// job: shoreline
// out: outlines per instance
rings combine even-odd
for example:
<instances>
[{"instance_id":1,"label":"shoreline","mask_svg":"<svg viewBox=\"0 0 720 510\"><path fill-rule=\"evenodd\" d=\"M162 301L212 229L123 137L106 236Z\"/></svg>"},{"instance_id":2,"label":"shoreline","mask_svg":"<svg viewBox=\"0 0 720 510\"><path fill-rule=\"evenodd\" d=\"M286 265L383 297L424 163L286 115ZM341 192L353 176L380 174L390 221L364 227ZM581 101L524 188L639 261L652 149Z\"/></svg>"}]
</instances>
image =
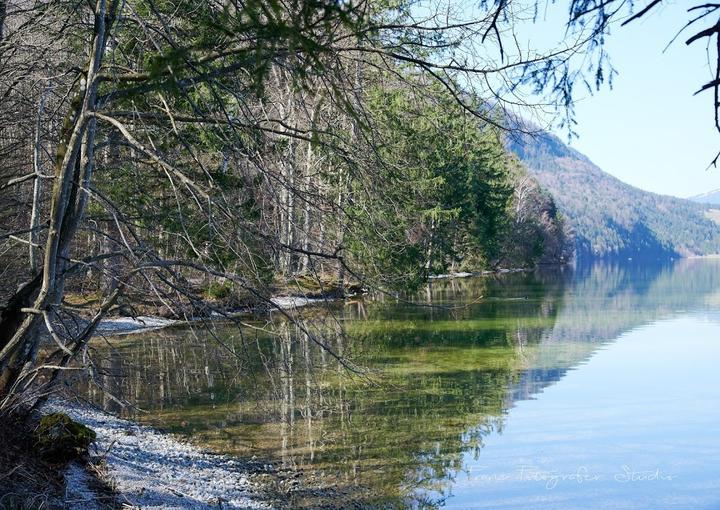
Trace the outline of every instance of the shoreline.
<instances>
[{"instance_id":1,"label":"shoreline","mask_svg":"<svg viewBox=\"0 0 720 510\"><path fill-rule=\"evenodd\" d=\"M201 320L200 318L192 320L176 319L171 319L153 315L141 315L134 317L112 317L101 320L92 336L119 336L160 330L173 326L185 325ZM270 310L293 310L304 307L336 300L341 298L311 298L299 296L280 296L269 299L276 308ZM258 309L248 308L248 309L233 310L223 313L215 312L208 318L222 320L228 318L257 313Z\"/></svg>"},{"instance_id":2,"label":"shoreline","mask_svg":"<svg viewBox=\"0 0 720 510\"><path fill-rule=\"evenodd\" d=\"M93 336L119 336L160 330L173 326L183 326L202 319L189 320L164 318L154 315L141 315L134 317L115 317L103 319L98 325ZM316 297L296 296L273 296L269 300L274 307L268 311L293 311L300 308L331 302L336 302L345 299L334 295ZM493 276L530 272L537 268L500 268L495 270L487 270L476 272L454 272L428 276L428 283L445 280ZM264 309L257 307L249 307L222 312L213 312L209 318L221 320L257 313ZM345 297L353 297L349 295Z\"/></svg>"},{"instance_id":3,"label":"shoreline","mask_svg":"<svg viewBox=\"0 0 720 510\"><path fill-rule=\"evenodd\" d=\"M451 279L458 279L474 277L480 277L529 272L536 270L538 268L499 268L495 270L487 270L476 272L454 272L436 275L427 276L429 281Z\"/></svg>"},{"instance_id":4,"label":"shoreline","mask_svg":"<svg viewBox=\"0 0 720 510\"><path fill-rule=\"evenodd\" d=\"M98 510L104 508L99 502L102 497L92 488L99 482L111 488L119 504L151 510L195 509L206 510L219 508L257 510L284 507L283 503L273 506L272 501L277 503L280 492L278 488L283 482L283 474L277 472L272 464L249 459L218 454L207 450L188 441L132 420L127 420L78 401L57 398L44 406L42 413L62 412L96 432L97 437L90 449L90 469L73 462L65 470L66 490L79 510ZM96 335L117 336L141 333L188 324L193 321L170 319L153 316L108 318L98 325ZM336 297L277 296L270 299L277 309L289 310L340 300ZM501 269L474 273L454 273L435 275L428 278L428 284L438 280L490 276L532 271L532 269ZM256 310L228 312L227 316L252 313ZM218 313L215 318L221 319L226 316ZM294 484L299 483L291 473Z\"/></svg>"},{"instance_id":5,"label":"shoreline","mask_svg":"<svg viewBox=\"0 0 720 510\"><path fill-rule=\"evenodd\" d=\"M73 508L88 510L102 507L99 494L92 487L92 480L97 479L111 487L118 506L154 510L198 509L268 510L274 508L272 502L275 498L271 487L254 479L260 475L272 473L274 469L272 465L214 453L148 426L124 419L84 404L55 399L44 406L41 413L61 412L95 431L97 435L89 450L90 458L89 468L73 462L65 470L66 494L72 497Z\"/></svg>"}]
</instances>

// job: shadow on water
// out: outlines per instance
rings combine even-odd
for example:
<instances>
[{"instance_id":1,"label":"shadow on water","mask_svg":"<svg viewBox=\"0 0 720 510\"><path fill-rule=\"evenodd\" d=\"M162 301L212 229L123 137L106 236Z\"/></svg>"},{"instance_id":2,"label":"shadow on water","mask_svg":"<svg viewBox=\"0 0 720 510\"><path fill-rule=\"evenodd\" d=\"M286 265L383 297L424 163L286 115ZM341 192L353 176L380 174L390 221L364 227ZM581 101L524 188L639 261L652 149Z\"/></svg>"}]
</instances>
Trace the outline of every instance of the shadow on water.
<instances>
[{"instance_id":1,"label":"shadow on water","mask_svg":"<svg viewBox=\"0 0 720 510\"><path fill-rule=\"evenodd\" d=\"M364 369L362 374L351 374L292 323L279 319L242 328L220 328L210 333L200 330L172 330L117 339L113 350L98 342L93 353L102 385L113 394L149 411L134 417L186 436L217 451L274 459L288 467L300 469L338 487L346 499L372 507L440 507L469 452L479 457L486 437L500 432L515 402L532 398L588 360L598 348L628 331L657 320L706 306L720 289L720 261L685 260L673 264L641 265L598 264L591 267L547 269L533 273L434 282L410 299L416 304L383 296L353 301L331 309L303 313L302 326L325 339L334 352ZM109 410L118 411L116 404L93 385L82 382L78 390ZM295 508L312 508L318 505L309 494L292 501Z\"/></svg>"}]
</instances>

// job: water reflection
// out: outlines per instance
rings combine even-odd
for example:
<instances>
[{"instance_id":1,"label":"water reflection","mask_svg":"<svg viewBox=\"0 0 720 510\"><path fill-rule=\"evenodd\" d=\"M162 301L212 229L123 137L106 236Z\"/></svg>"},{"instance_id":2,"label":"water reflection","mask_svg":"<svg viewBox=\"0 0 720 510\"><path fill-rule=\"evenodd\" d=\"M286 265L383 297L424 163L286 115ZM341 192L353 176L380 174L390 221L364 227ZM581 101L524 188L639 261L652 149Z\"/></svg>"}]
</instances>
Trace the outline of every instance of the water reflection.
<instances>
[{"instance_id":1,"label":"water reflection","mask_svg":"<svg viewBox=\"0 0 720 510\"><path fill-rule=\"evenodd\" d=\"M485 441L502 433L517 403L534 398L589 360L597 350L627 332L662 319L714 307L720 287L720 262L688 260L665 266L616 266L608 265L432 283L418 295L397 299L381 296L305 313L299 326L280 319L250 324L241 329L227 327L214 330L174 330L113 340L113 350L98 342L94 354L98 382L108 391L104 393L92 384L80 384L80 390L107 409L119 411L118 399L126 399L147 412L125 411L166 429L184 434L219 451L277 459L287 466L304 469L342 487L349 501L377 507L437 507L456 500L459 474L481 456ZM365 369L363 373L351 374L328 351L319 347L307 333L324 338L333 353ZM296 497L295 508L318 506L310 496Z\"/></svg>"}]
</instances>

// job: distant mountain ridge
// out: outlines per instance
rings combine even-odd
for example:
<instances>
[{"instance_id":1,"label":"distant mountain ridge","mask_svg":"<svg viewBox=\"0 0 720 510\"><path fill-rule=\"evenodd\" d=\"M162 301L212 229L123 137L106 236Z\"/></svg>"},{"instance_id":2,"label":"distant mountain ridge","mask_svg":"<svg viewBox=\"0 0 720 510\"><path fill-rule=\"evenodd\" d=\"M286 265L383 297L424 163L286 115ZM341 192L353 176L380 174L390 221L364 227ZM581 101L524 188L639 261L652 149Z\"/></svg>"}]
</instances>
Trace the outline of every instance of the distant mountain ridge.
<instances>
[{"instance_id":1,"label":"distant mountain ridge","mask_svg":"<svg viewBox=\"0 0 720 510\"><path fill-rule=\"evenodd\" d=\"M535 135L520 135L509 140L508 145L545 189L552 194L561 213L569 219L575 234L576 259L606 258L663 259L720 253L720 210L710 205L674 197L655 194L631 186L604 172L586 156L565 144L557 137L546 132Z\"/></svg>"},{"instance_id":2,"label":"distant mountain ridge","mask_svg":"<svg viewBox=\"0 0 720 510\"><path fill-rule=\"evenodd\" d=\"M720 188L712 191L691 197L688 198L688 200L698 203L704 204L719 205L720 207Z\"/></svg>"}]
</instances>

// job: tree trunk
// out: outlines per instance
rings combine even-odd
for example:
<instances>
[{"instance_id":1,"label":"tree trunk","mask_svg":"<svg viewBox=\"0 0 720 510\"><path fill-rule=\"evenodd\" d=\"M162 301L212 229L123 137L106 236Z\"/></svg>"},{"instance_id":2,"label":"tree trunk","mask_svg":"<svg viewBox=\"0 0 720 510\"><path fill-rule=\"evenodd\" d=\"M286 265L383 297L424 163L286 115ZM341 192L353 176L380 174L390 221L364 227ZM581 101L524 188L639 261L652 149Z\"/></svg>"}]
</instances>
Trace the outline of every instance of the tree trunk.
<instances>
[{"instance_id":1,"label":"tree trunk","mask_svg":"<svg viewBox=\"0 0 720 510\"><path fill-rule=\"evenodd\" d=\"M7 13L7 4L6 0L0 0L0 43L2 43L4 39L4 29Z\"/></svg>"},{"instance_id":2,"label":"tree trunk","mask_svg":"<svg viewBox=\"0 0 720 510\"><path fill-rule=\"evenodd\" d=\"M118 287L121 270L121 262L119 257L111 257L102 262L104 277L104 285L103 292L105 296L109 296ZM109 253L119 251L123 249L122 240L122 236L119 225L113 217L107 222L106 235L102 241L105 253ZM119 148L120 138L120 134L117 130L113 129L108 136L108 148L106 152L106 167L110 168L120 164L120 153Z\"/></svg>"},{"instance_id":3,"label":"tree trunk","mask_svg":"<svg viewBox=\"0 0 720 510\"><path fill-rule=\"evenodd\" d=\"M344 241L345 225L344 212L346 198L345 195L345 186L347 171L341 167L339 171L339 187L337 203L339 220L338 224L337 241L337 252L341 254ZM338 297L344 297L345 279L345 268L341 259L337 259L337 279Z\"/></svg>"},{"instance_id":4,"label":"tree trunk","mask_svg":"<svg viewBox=\"0 0 720 510\"><path fill-rule=\"evenodd\" d=\"M311 212L312 178L312 174L315 167L315 157L312 142L308 140L307 145L305 167L305 200L303 216L303 229L304 233L302 247L305 252L309 252L311 247L310 242L312 224L311 219ZM314 99L310 113L309 121L309 129L315 128L315 120L322 94L318 92ZM311 265L310 256L306 253L302 258L302 263L299 271L304 274L309 273Z\"/></svg>"},{"instance_id":5,"label":"tree trunk","mask_svg":"<svg viewBox=\"0 0 720 510\"><path fill-rule=\"evenodd\" d=\"M0 326L0 409L16 405L20 401L23 379L33 366L43 327L51 327L54 313L61 301L64 288L66 266L71 242L84 213L87 202L87 191L94 167L95 119L91 115L95 108L98 84L97 77L106 45L107 13L106 0L97 0L95 10L94 29L86 78L86 82L81 84L71 104L61 135L56 156L55 178L51 201L49 226L42 269L37 276L11 299L12 306L3 312ZM30 301L33 305L29 311L22 311Z\"/></svg>"},{"instance_id":6,"label":"tree trunk","mask_svg":"<svg viewBox=\"0 0 720 510\"><path fill-rule=\"evenodd\" d=\"M426 258L425 269L428 274L432 267L432 260L434 253L434 239L436 224L434 216L431 220L429 241L427 250L426 254Z\"/></svg>"},{"instance_id":7,"label":"tree trunk","mask_svg":"<svg viewBox=\"0 0 720 510\"><path fill-rule=\"evenodd\" d=\"M45 103L50 91L49 84L41 97L38 106L36 120L34 145L33 146L33 168L35 175L34 183L30 227L31 229L29 241L29 261L32 274L38 273L38 262L37 245L39 237L38 232L40 221L40 202L42 191L43 170L42 159L42 121L45 108Z\"/></svg>"}]
</instances>

